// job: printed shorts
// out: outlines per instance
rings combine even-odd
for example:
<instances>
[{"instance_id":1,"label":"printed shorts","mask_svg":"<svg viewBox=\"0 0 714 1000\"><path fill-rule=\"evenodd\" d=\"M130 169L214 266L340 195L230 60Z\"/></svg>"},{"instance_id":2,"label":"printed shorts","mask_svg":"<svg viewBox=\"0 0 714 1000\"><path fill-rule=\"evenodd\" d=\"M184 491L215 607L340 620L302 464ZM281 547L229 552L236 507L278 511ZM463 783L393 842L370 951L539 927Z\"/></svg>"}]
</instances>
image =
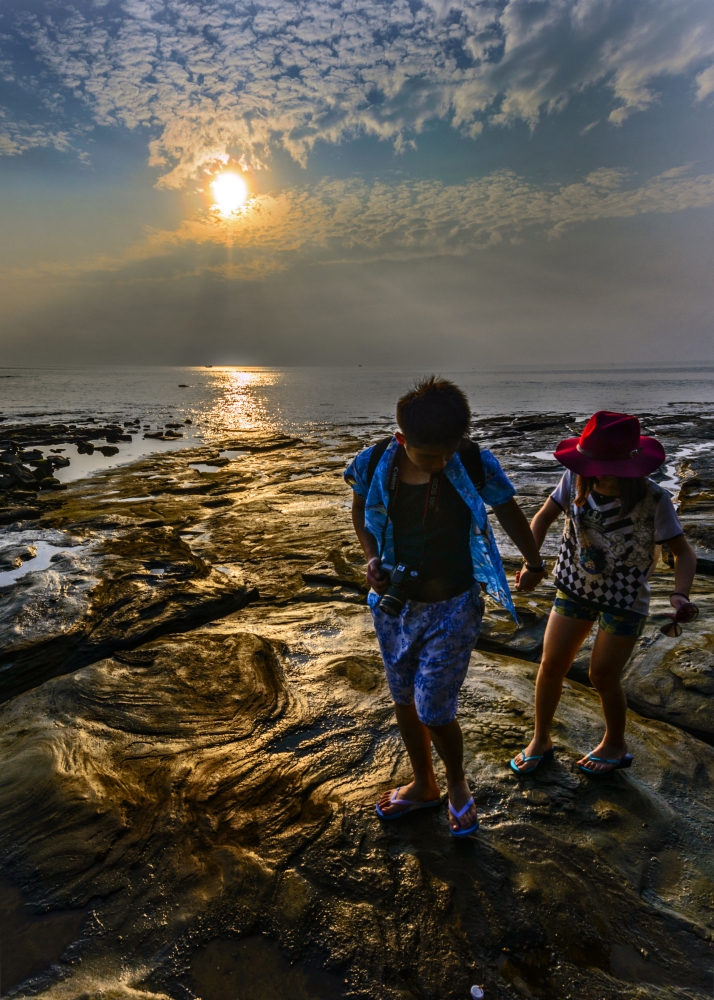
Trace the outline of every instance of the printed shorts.
<instances>
[{"instance_id":1,"label":"printed shorts","mask_svg":"<svg viewBox=\"0 0 714 1000\"><path fill-rule=\"evenodd\" d=\"M627 637L639 637L643 632L646 621L646 616L633 612L624 610L619 612L602 611L573 599L561 591L557 590L554 605L554 611L566 617L574 619L593 622L598 621L600 630L613 635Z\"/></svg>"},{"instance_id":2,"label":"printed shorts","mask_svg":"<svg viewBox=\"0 0 714 1000\"><path fill-rule=\"evenodd\" d=\"M477 640L481 624L481 612L473 593L469 590L449 600L437 602L408 601L399 617L387 616L377 605L372 612L390 691L395 703L401 705L415 704L419 719L426 725L440 726L451 722L457 714L459 692L467 673L471 653Z\"/></svg>"}]
</instances>

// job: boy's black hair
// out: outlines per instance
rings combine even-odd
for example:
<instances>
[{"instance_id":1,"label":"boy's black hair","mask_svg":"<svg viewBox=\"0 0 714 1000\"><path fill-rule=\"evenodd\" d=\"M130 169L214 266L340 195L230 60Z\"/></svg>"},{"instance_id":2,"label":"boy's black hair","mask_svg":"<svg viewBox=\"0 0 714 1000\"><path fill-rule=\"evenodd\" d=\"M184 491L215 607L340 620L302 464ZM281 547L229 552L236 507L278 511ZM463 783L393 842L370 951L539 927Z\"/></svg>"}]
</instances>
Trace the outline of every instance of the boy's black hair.
<instances>
[{"instance_id":1,"label":"boy's black hair","mask_svg":"<svg viewBox=\"0 0 714 1000\"><path fill-rule=\"evenodd\" d=\"M468 401L462 390L449 380L432 375L418 380L412 389L398 400L396 413L398 425L410 445L456 445L467 433L471 420L471 413Z\"/></svg>"}]
</instances>

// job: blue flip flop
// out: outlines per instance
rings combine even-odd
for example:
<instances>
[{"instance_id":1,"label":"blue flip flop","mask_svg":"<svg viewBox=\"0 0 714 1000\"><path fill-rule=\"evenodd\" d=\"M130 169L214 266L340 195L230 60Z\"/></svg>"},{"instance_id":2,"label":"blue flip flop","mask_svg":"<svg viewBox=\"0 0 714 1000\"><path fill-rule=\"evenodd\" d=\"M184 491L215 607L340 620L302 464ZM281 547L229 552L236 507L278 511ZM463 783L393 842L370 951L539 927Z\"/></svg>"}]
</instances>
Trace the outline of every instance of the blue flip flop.
<instances>
[{"instance_id":1,"label":"blue flip flop","mask_svg":"<svg viewBox=\"0 0 714 1000\"><path fill-rule=\"evenodd\" d=\"M595 757L591 751L588 755L588 759L598 763L604 763L614 765L607 770L592 770L580 764L577 765L581 771L591 776L602 777L618 769L627 769L633 764L633 754L627 753L621 758L617 759L608 759Z\"/></svg>"},{"instance_id":2,"label":"blue flip flop","mask_svg":"<svg viewBox=\"0 0 714 1000\"><path fill-rule=\"evenodd\" d=\"M398 792L402 786L397 786L390 797L390 804L398 802L405 803L405 808L401 809L397 812L389 814L384 813L377 803L375 808L379 818L385 821L392 821L398 819L407 814L420 809L433 808L439 806L441 802L441 798L422 802L398 798Z\"/></svg>"},{"instance_id":3,"label":"blue flip flop","mask_svg":"<svg viewBox=\"0 0 714 1000\"><path fill-rule=\"evenodd\" d=\"M456 811L449 800L448 806L450 814L456 819L460 819L469 809L475 803L472 796L462 809L458 811ZM451 824L449 824L450 833L454 837L464 837L476 831L479 826L478 819L474 825L465 829L461 828L456 831L451 828Z\"/></svg>"},{"instance_id":4,"label":"blue flip flop","mask_svg":"<svg viewBox=\"0 0 714 1000\"><path fill-rule=\"evenodd\" d=\"M520 770L515 761L515 756L510 762L511 769L517 774L522 777L531 774L537 770L542 763L552 760L554 756L554 747L551 747L540 755L535 755L527 756L525 748L520 752L524 763L535 759L537 762L534 766L524 771Z\"/></svg>"}]
</instances>

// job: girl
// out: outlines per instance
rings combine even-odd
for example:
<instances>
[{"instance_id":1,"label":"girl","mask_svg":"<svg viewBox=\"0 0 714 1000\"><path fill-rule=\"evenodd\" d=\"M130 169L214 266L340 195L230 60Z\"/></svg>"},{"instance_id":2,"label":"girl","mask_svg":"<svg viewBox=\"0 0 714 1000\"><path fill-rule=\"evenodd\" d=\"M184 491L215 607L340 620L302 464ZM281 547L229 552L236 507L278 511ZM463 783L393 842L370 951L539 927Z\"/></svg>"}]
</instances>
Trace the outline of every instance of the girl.
<instances>
[{"instance_id":1,"label":"girl","mask_svg":"<svg viewBox=\"0 0 714 1000\"><path fill-rule=\"evenodd\" d=\"M554 755L549 729L561 696L563 681L595 621L600 624L591 656L589 676L601 699L606 726L605 735L599 745L577 763L587 774L602 775L633 763L625 742L626 700L619 678L644 627L649 608L649 578L659 558L659 545L666 541L674 557L675 573L670 603L676 612L675 621L692 621L698 610L688 599L696 567L696 555L686 539L668 493L647 477L662 464L666 453L657 440L641 435L637 417L600 410L589 420L581 437L562 440L554 455L567 470L553 493L533 519L531 527L536 543L541 547L550 525L564 512L566 520L559 556L554 571L557 593L545 633L542 659L536 683L534 736L529 745L509 763L518 774L528 774Z\"/></svg>"}]
</instances>

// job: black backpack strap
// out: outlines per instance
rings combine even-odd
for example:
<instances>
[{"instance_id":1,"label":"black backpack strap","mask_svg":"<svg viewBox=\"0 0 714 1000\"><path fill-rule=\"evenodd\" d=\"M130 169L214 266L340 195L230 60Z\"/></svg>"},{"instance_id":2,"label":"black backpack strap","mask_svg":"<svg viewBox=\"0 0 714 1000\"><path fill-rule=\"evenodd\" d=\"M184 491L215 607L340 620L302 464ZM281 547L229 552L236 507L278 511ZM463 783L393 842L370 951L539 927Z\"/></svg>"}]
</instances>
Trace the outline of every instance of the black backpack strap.
<instances>
[{"instance_id":1,"label":"black backpack strap","mask_svg":"<svg viewBox=\"0 0 714 1000\"><path fill-rule=\"evenodd\" d=\"M485 472L478 443L465 438L459 450L459 455L466 471L477 490L481 490L485 485ZM367 486L370 486L376 469L379 462L393 439L392 435L377 442L373 447L367 467Z\"/></svg>"},{"instance_id":2,"label":"black backpack strap","mask_svg":"<svg viewBox=\"0 0 714 1000\"><path fill-rule=\"evenodd\" d=\"M369 459L366 476L368 489L371 484L375 471L380 460L386 451L394 436L390 436L380 440L374 445Z\"/></svg>"},{"instance_id":3,"label":"black backpack strap","mask_svg":"<svg viewBox=\"0 0 714 1000\"><path fill-rule=\"evenodd\" d=\"M486 479L479 444L465 437L459 451L459 456L465 469L476 489L480 491L484 488Z\"/></svg>"}]
</instances>

